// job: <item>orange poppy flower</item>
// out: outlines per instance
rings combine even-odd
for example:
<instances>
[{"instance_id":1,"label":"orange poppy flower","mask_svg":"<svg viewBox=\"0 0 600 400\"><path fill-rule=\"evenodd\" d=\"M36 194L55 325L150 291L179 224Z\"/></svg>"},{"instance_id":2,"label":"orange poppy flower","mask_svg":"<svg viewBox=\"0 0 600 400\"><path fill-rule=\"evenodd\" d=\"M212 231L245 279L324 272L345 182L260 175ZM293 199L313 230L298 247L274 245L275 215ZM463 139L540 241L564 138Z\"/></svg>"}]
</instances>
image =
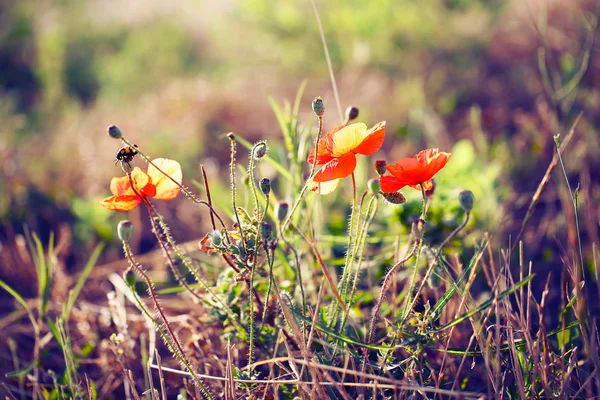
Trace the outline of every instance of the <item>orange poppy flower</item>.
<instances>
[{"instance_id":1,"label":"orange poppy flower","mask_svg":"<svg viewBox=\"0 0 600 400\"><path fill-rule=\"evenodd\" d=\"M406 158L393 165L389 165L385 167L393 176L384 176L380 177L380 183L382 192L390 193L391 192L396 192L405 186L409 186L419 190L422 183L425 191L433 189L432 177L444 167L450 158L451 153L439 152L439 149L428 149L420 152L412 158Z\"/></svg>"},{"instance_id":2,"label":"orange poppy flower","mask_svg":"<svg viewBox=\"0 0 600 400\"><path fill-rule=\"evenodd\" d=\"M128 176L120 177L115 177L111 180L110 189L114 195L98 202L103 207L111 210L122 211L128 211L134 209L143 201L141 197L148 198L153 198L157 200L173 200L178 194L181 188L177 185L152 165L150 163L147 172L137 167L135 167L131 173L131 180L135 188L132 187ZM156 166L169 175L177 182L181 184L182 180L182 173L180 165L177 161L161 158L152 161Z\"/></svg>"},{"instance_id":3,"label":"orange poppy flower","mask_svg":"<svg viewBox=\"0 0 600 400\"><path fill-rule=\"evenodd\" d=\"M340 180L352 174L356 167L356 154L369 156L377 152L382 146L384 140L386 121L381 121L370 129L363 123L358 123L336 128L328 132L318 143L318 153L316 157L316 165L323 166L315 175L309 186L310 189L321 194L331 193L338 185ZM314 162L316 150L312 149L307 161L310 165Z\"/></svg>"}]
</instances>

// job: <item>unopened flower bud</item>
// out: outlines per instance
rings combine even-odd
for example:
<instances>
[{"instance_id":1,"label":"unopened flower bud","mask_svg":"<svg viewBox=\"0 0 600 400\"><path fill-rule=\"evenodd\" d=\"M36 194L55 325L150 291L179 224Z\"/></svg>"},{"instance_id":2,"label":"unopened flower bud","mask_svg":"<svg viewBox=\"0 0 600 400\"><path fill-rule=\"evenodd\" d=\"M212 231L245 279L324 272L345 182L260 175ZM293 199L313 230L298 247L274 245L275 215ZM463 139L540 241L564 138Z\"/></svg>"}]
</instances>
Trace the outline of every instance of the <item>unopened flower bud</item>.
<instances>
[{"instance_id":1,"label":"unopened flower bud","mask_svg":"<svg viewBox=\"0 0 600 400\"><path fill-rule=\"evenodd\" d=\"M380 193L380 183L378 179L370 179L368 182L368 186L369 190L372 194L376 195Z\"/></svg>"},{"instance_id":2,"label":"unopened flower bud","mask_svg":"<svg viewBox=\"0 0 600 400\"><path fill-rule=\"evenodd\" d=\"M345 111L347 121L351 121L357 118L359 114L359 110L357 107L353 106L349 106L346 110L346 113Z\"/></svg>"},{"instance_id":3,"label":"unopened flower bud","mask_svg":"<svg viewBox=\"0 0 600 400\"><path fill-rule=\"evenodd\" d=\"M118 223L117 230L118 236L121 241L130 241L133 235L134 227L132 222L128 220L123 220Z\"/></svg>"},{"instance_id":4,"label":"unopened flower bud","mask_svg":"<svg viewBox=\"0 0 600 400\"><path fill-rule=\"evenodd\" d=\"M425 222L423 219L419 218L420 219L415 219L412 225L412 234L418 239L422 239L425 229Z\"/></svg>"},{"instance_id":5,"label":"unopened flower bud","mask_svg":"<svg viewBox=\"0 0 600 400\"><path fill-rule=\"evenodd\" d=\"M313 100L312 105L313 112L319 117L323 117L324 113L325 110L324 103L321 97L317 97Z\"/></svg>"},{"instance_id":6,"label":"unopened flower bud","mask_svg":"<svg viewBox=\"0 0 600 400\"><path fill-rule=\"evenodd\" d=\"M229 140L234 141L235 141L235 136L233 132L228 132L226 136Z\"/></svg>"},{"instance_id":7,"label":"unopened flower bud","mask_svg":"<svg viewBox=\"0 0 600 400\"><path fill-rule=\"evenodd\" d=\"M222 243L222 235L220 231L218 230L214 230L208 234L208 236L210 239L212 244L216 246L220 246Z\"/></svg>"},{"instance_id":8,"label":"unopened flower bud","mask_svg":"<svg viewBox=\"0 0 600 400\"><path fill-rule=\"evenodd\" d=\"M385 160L377 160L375 163L375 169L377 173L381 176L382 176L386 173L386 169L385 168L387 164Z\"/></svg>"},{"instance_id":9,"label":"unopened flower bud","mask_svg":"<svg viewBox=\"0 0 600 400\"><path fill-rule=\"evenodd\" d=\"M132 269L128 269L124 274L124 280L129 287L134 287L136 282L136 278L135 274Z\"/></svg>"},{"instance_id":10,"label":"unopened flower bud","mask_svg":"<svg viewBox=\"0 0 600 400\"><path fill-rule=\"evenodd\" d=\"M261 237L265 240L269 239L272 233L272 228L271 224L263 222L260 227L260 233Z\"/></svg>"},{"instance_id":11,"label":"unopened flower bud","mask_svg":"<svg viewBox=\"0 0 600 400\"><path fill-rule=\"evenodd\" d=\"M260 188L263 194L265 194L267 197L270 193L271 189L271 184L269 179L267 178L263 178L260 182Z\"/></svg>"},{"instance_id":12,"label":"unopened flower bud","mask_svg":"<svg viewBox=\"0 0 600 400\"><path fill-rule=\"evenodd\" d=\"M392 193L383 193L383 196L389 203L394 204L402 204L406 202L406 198L404 196L401 192L396 192Z\"/></svg>"},{"instance_id":13,"label":"unopened flower bud","mask_svg":"<svg viewBox=\"0 0 600 400\"><path fill-rule=\"evenodd\" d=\"M131 164L130 162L122 162L121 160L120 164L123 171L127 174L131 173L134 168Z\"/></svg>"},{"instance_id":14,"label":"unopened flower bud","mask_svg":"<svg viewBox=\"0 0 600 400\"><path fill-rule=\"evenodd\" d=\"M257 143L254 148L254 158L258 160L259 159L263 158L268 152L268 147L265 141L260 141L262 142Z\"/></svg>"},{"instance_id":15,"label":"unopened flower bud","mask_svg":"<svg viewBox=\"0 0 600 400\"><path fill-rule=\"evenodd\" d=\"M468 190L459 193L459 201L461 206L465 211L466 212L470 212L472 209L474 205L474 196L472 192Z\"/></svg>"},{"instance_id":16,"label":"unopened flower bud","mask_svg":"<svg viewBox=\"0 0 600 400\"><path fill-rule=\"evenodd\" d=\"M110 137L117 139L121 139L123 136L123 135L120 129L115 125L112 125L108 127L107 132Z\"/></svg>"},{"instance_id":17,"label":"unopened flower bud","mask_svg":"<svg viewBox=\"0 0 600 400\"><path fill-rule=\"evenodd\" d=\"M276 204L275 212L276 216L279 221L282 222L286 217L288 213L289 209L289 204L286 202L280 202Z\"/></svg>"}]
</instances>

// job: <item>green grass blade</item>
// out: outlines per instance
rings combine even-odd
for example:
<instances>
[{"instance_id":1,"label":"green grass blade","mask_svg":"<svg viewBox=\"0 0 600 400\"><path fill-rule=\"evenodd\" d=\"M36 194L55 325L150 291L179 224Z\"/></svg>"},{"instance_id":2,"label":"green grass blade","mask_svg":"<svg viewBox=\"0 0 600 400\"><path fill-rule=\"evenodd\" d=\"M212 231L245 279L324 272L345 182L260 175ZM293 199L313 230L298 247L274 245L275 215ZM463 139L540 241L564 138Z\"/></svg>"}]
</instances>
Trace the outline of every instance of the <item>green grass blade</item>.
<instances>
[{"instance_id":1,"label":"green grass blade","mask_svg":"<svg viewBox=\"0 0 600 400\"><path fill-rule=\"evenodd\" d=\"M10 286L6 283L0 279L0 286L6 291L25 309L32 324L37 331L38 326L36 321L32 310L22 296Z\"/></svg>"},{"instance_id":2,"label":"green grass blade","mask_svg":"<svg viewBox=\"0 0 600 400\"><path fill-rule=\"evenodd\" d=\"M105 243L99 243L93 251L78 280L75 286L70 292L69 297L64 307L63 306L62 317L63 321L65 321L65 326L68 326L68 323L71 311L85 283L97 261L105 246Z\"/></svg>"},{"instance_id":3,"label":"green grass blade","mask_svg":"<svg viewBox=\"0 0 600 400\"><path fill-rule=\"evenodd\" d=\"M434 330L433 332L438 333L457 325L476 314L486 309L492 305L494 301L499 300L513 293L520 288L524 286L532 280L535 275L536 274L532 274L505 291L481 304L481 305L457 318L451 322L445 325Z\"/></svg>"},{"instance_id":4,"label":"green grass blade","mask_svg":"<svg viewBox=\"0 0 600 400\"><path fill-rule=\"evenodd\" d=\"M284 138L284 142L287 150L289 154L294 154L294 145L291 131L290 126L285 117L281 109L274 99L269 95L267 95L267 99L275 115L278 122Z\"/></svg>"}]
</instances>

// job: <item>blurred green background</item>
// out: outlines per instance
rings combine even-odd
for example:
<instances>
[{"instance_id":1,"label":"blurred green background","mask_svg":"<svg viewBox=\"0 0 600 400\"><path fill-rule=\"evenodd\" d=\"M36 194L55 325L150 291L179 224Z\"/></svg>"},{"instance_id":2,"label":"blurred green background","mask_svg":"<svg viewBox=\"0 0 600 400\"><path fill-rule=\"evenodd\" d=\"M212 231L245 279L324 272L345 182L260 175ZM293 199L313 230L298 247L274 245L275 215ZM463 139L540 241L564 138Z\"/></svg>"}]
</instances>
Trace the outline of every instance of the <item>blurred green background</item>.
<instances>
[{"instance_id":1,"label":"blurred green background","mask_svg":"<svg viewBox=\"0 0 600 400\"><path fill-rule=\"evenodd\" d=\"M100 209L96 201L109 195L110 177L123 175L112 160L120 145L105 134L107 125L116 124L151 157L175 158L183 164L185 182L201 181L199 164L205 165L215 186L226 188L229 147L222 134L231 131L249 140L267 139L274 152L282 150L279 126L267 99L269 94L281 105L292 100L303 81L308 80L300 112L300 122L315 129L310 107L311 98L321 95L327 103L326 129L340 123L317 25L310 1L281 0L180 1L10 0L0 2L0 260L3 279L14 282L23 272L13 268L22 261L24 225L46 240L54 230L66 268L75 268L98 240L115 240L115 224L126 215ZM579 183L584 247L589 251L592 242L598 243L599 149L597 129L600 124L600 44L596 39L598 8L596 1L529 0L525 1L443 0L358 1L330 0L318 4L343 107L353 104L360 108L359 120L371 125L385 119L389 126L382 152L361 165L359 186L375 174L369 162L385 157L391 163L429 146L455 152L450 163L440 175L431 216L434 226L457 226L457 192L470 188L477 198L472 232L477 239L489 230L503 247L518 231L528 205L554 153L553 134L565 133L580 111L584 113L564 159L574 188ZM563 177L555 171L523 239L529 252L551 263L573 245L572 215ZM206 216L183 199L159 206L180 241L202 238ZM331 231L343 231L350 196L332 196L322 201L333 210ZM402 208L385 207L381 215L410 224L418 209L418 192L408 196L413 202ZM137 247L145 252L154 246L151 232L137 233ZM120 259L118 244L103 255L105 261ZM145 218L138 209L128 216L143 226ZM384 229L402 229L394 222ZM245 153L238 157L243 165Z\"/></svg>"}]
</instances>

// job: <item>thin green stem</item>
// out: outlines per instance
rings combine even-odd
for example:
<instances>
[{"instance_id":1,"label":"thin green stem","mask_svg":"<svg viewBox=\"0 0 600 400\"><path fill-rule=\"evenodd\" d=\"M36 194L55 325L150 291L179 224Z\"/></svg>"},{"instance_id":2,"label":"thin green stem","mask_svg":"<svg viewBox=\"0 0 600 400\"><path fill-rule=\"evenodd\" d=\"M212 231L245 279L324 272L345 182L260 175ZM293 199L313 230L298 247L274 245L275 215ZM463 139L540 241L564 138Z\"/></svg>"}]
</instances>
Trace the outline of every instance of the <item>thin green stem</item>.
<instances>
[{"instance_id":1,"label":"thin green stem","mask_svg":"<svg viewBox=\"0 0 600 400\"><path fill-rule=\"evenodd\" d=\"M229 138L231 147L230 154L231 152L230 167L231 201L234 214L237 223L240 236L240 240L244 254L247 254L244 232L243 229L237 208L236 201L236 171L235 173L236 142L234 137L232 133Z\"/></svg>"}]
</instances>

